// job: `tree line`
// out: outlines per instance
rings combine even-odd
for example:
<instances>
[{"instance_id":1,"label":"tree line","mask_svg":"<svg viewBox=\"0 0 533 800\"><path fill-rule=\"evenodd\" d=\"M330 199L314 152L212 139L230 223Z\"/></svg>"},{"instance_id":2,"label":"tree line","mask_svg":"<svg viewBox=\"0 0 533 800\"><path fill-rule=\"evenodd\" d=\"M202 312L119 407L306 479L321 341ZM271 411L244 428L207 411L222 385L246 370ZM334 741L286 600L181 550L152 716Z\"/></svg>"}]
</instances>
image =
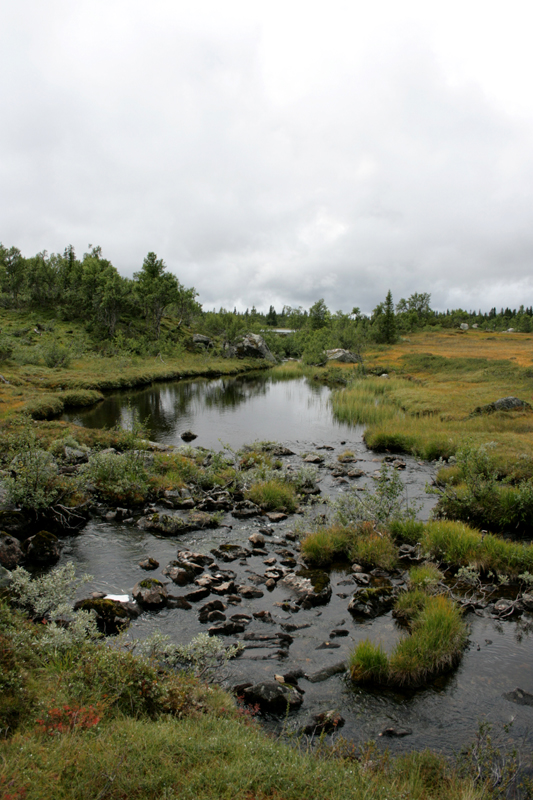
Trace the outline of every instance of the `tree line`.
<instances>
[{"instance_id":1,"label":"tree line","mask_svg":"<svg viewBox=\"0 0 533 800\"><path fill-rule=\"evenodd\" d=\"M136 336L141 324L146 341L160 342L163 317L172 319L174 331L182 325L227 342L233 341L239 334L249 331L263 334L271 348L282 357L303 357L311 363L318 361L325 349L342 348L358 352L370 341L378 343L393 343L400 335L416 331L458 327L463 323L487 330L502 331L510 328L525 332L533 331L533 308L501 309L492 308L487 312L458 309L441 312L432 310L430 293L415 293L394 303L391 292L367 315L354 305L350 313L330 310L322 297L308 309L285 306L278 312L272 304L266 314L253 307L242 312L223 309L204 312L196 299L198 295L194 288L185 288L153 251L148 253L140 269L131 279L121 276L109 260L104 258L100 247L92 247L79 259L70 244L62 254L42 252L26 259L16 247L7 248L0 244L0 306L19 310L46 309L65 320L80 320L99 338L117 341L129 329L131 339ZM291 332L284 336L273 335L273 331L280 328Z\"/></svg>"},{"instance_id":2,"label":"tree line","mask_svg":"<svg viewBox=\"0 0 533 800\"><path fill-rule=\"evenodd\" d=\"M26 259L16 247L7 248L0 244L0 303L3 307L21 310L40 309L52 310L64 320L80 320L104 337L113 338L120 319L142 319L147 337L158 340L160 336L162 316L170 314L180 323L188 323L202 310L196 300L197 294L194 288L185 288L173 274L167 271L163 260L152 252L148 253L139 272L131 279L121 276L109 260L103 258L101 247L91 247L81 259L77 258L74 248L70 245L60 254L49 254L45 251Z\"/></svg>"}]
</instances>

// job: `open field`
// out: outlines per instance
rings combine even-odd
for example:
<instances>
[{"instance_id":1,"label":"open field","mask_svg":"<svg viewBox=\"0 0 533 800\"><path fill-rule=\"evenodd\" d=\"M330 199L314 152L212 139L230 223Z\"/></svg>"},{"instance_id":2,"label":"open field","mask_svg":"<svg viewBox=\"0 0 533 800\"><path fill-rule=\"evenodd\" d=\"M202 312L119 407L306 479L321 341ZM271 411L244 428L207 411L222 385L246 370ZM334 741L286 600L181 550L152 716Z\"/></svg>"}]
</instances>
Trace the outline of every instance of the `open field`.
<instances>
[{"instance_id":1,"label":"open field","mask_svg":"<svg viewBox=\"0 0 533 800\"><path fill-rule=\"evenodd\" d=\"M533 454L533 412L528 409L487 414L475 414L475 409L505 397L514 396L533 404L533 338L523 334L495 334L473 331L464 332L452 331L415 334L395 345L369 348L366 358L366 367L374 375L361 379L353 366L340 367L353 378L348 387L333 393L333 408L341 420L368 424L364 438L369 446L378 450L405 451L426 458L447 458L455 453L462 442L469 440L478 445L493 442L495 458L505 472L511 473L518 462L531 461ZM389 378L377 377L381 372L387 373ZM525 471L531 473L531 465Z\"/></svg>"}]
</instances>

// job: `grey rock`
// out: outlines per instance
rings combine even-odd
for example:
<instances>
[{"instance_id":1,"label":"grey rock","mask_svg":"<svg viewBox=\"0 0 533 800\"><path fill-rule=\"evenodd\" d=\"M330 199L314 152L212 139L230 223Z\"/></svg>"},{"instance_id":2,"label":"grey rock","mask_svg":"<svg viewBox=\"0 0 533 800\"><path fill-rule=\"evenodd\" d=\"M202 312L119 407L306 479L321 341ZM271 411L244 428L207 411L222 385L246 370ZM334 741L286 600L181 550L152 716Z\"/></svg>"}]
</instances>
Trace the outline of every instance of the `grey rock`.
<instances>
[{"instance_id":1,"label":"grey rock","mask_svg":"<svg viewBox=\"0 0 533 800\"><path fill-rule=\"evenodd\" d=\"M276 681L263 681L244 689L244 701L248 704L253 704L258 703L262 710L268 711L272 713L284 713L288 710L296 709L300 707L303 701L302 695L292 686L288 684L281 684Z\"/></svg>"},{"instance_id":2,"label":"grey rock","mask_svg":"<svg viewBox=\"0 0 533 800\"><path fill-rule=\"evenodd\" d=\"M157 609L166 606L168 594L165 587L159 580L152 578L146 578L136 584L132 591L133 599L143 607L151 609Z\"/></svg>"},{"instance_id":3,"label":"grey rock","mask_svg":"<svg viewBox=\"0 0 533 800\"><path fill-rule=\"evenodd\" d=\"M346 672L346 662L342 661L306 676L307 680L312 683L322 682L328 679L334 675Z\"/></svg>"}]
</instances>

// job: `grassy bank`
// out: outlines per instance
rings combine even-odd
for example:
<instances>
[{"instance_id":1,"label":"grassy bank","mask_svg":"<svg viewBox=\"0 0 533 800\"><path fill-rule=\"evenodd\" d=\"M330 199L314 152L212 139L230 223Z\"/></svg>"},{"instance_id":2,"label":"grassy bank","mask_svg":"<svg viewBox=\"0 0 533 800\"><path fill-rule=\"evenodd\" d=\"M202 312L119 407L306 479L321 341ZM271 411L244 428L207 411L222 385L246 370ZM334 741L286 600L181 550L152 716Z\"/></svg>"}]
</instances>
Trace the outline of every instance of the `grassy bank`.
<instances>
[{"instance_id":1,"label":"grassy bank","mask_svg":"<svg viewBox=\"0 0 533 800\"><path fill-rule=\"evenodd\" d=\"M51 646L45 626L29 622L0 602L2 628L0 725L3 729L0 744L0 793L5 800L41 800L49 797L79 800L138 798L155 800L179 798L213 798L310 800L382 797L395 798L474 798L486 796L484 784L475 787L470 777L460 778L456 769L434 753L421 753L392 759L370 747L356 748L339 737L331 749L323 743L314 753L263 734L248 711L238 708L233 697L187 673L168 671L146 657L142 659L98 643L63 641Z\"/></svg>"},{"instance_id":2,"label":"grassy bank","mask_svg":"<svg viewBox=\"0 0 533 800\"><path fill-rule=\"evenodd\" d=\"M264 367L267 363L255 360L230 360L223 357L220 352L194 351L191 331L182 329L170 320L164 321L165 337L159 342L154 342L139 356L121 339L102 342L78 323L71 321L65 322L49 315L0 310L0 328L2 332L0 344L0 369L3 379L0 383L0 422L8 418L15 412L27 412L35 419L46 419L58 414L68 407L89 405L101 399L104 392L142 386L158 381L230 375Z\"/></svg>"},{"instance_id":3,"label":"grassy bank","mask_svg":"<svg viewBox=\"0 0 533 800\"><path fill-rule=\"evenodd\" d=\"M372 374L365 379L353 380L346 389L334 392L332 400L334 412L340 420L367 425L365 440L372 449L408 452L429 459L453 455L466 437L478 445L490 441L496 443L495 456L508 472L521 455L533 456L533 412L526 410L473 415L475 409L511 395L531 403L533 392L533 364L532 339L529 335L450 331L444 332L415 334L395 345L369 348L365 364ZM375 377L380 372L387 373L388 378ZM353 375L353 367L346 366L345 370Z\"/></svg>"}]
</instances>

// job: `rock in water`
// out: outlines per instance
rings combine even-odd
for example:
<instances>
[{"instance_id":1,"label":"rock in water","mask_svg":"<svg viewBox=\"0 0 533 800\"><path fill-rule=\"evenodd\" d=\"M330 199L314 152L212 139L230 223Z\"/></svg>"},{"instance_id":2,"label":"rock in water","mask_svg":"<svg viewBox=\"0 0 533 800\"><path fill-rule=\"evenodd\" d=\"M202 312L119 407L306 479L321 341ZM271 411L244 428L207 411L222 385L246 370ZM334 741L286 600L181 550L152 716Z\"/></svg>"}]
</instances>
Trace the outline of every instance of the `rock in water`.
<instances>
[{"instance_id":1,"label":"rock in water","mask_svg":"<svg viewBox=\"0 0 533 800\"><path fill-rule=\"evenodd\" d=\"M275 713L284 713L288 710L296 709L300 707L303 701L302 695L293 687L287 684L281 684L276 681L265 681L244 689L244 701L248 704L259 704L261 709Z\"/></svg>"}]
</instances>

